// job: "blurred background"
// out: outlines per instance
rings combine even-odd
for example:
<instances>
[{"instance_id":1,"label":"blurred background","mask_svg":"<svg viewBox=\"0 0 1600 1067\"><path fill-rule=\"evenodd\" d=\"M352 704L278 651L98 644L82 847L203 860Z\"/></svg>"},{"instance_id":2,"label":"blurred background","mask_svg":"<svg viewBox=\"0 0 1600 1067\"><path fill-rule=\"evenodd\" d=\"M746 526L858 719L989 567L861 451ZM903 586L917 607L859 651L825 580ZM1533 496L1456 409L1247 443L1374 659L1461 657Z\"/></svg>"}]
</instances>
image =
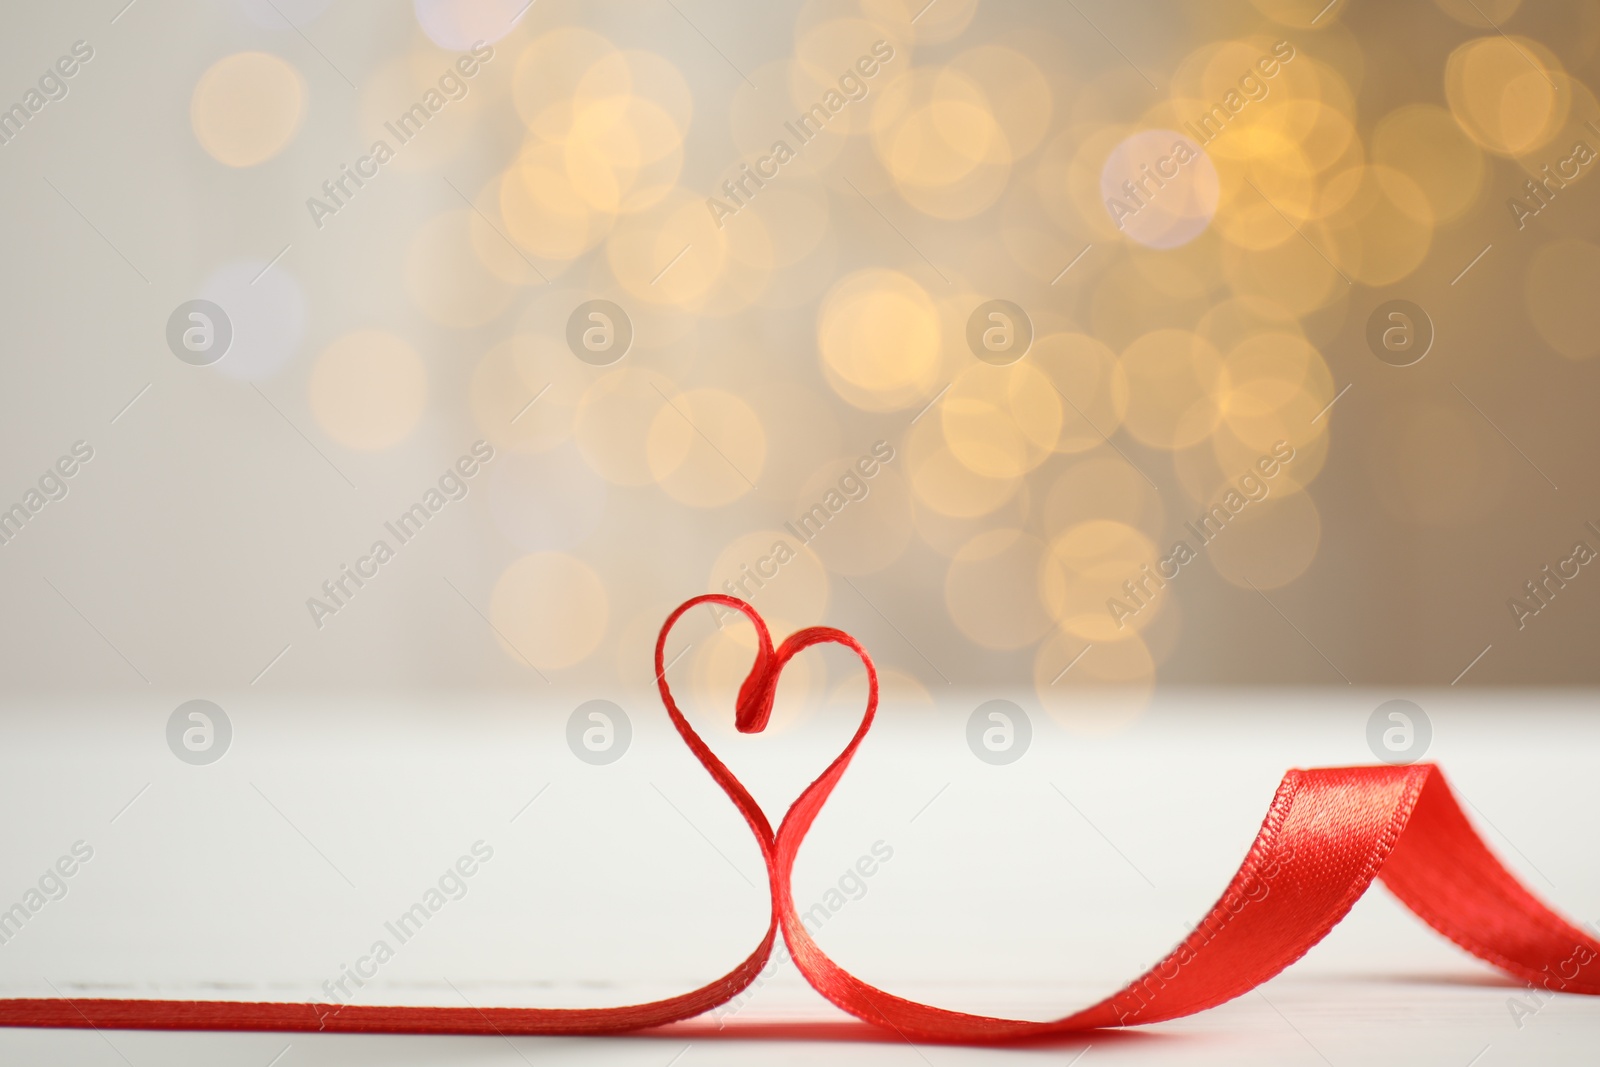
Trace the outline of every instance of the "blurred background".
<instances>
[{"instance_id":1,"label":"blurred background","mask_svg":"<svg viewBox=\"0 0 1600 1067\"><path fill-rule=\"evenodd\" d=\"M1163 683L1406 687L1592 685L1600 607L1595 392L1600 341L1600 108L1593 93L1600 9L1581 0L980 4L973 0L813 0L809 3L231 0L9 6L0 17L0 173L5 349L0 408L0 667L13 694L506 690L540 695L649 687L656 630L673 605L708 590L747 597L779 632L825 622L861 636L898 694L1008 686L1069 719L1085 688L1112 687L1122 716ZM684 622L677 686L721 700L748 665L749 630L705 611ZM858 682L858 667L812 657L785 676L792 708Z\"/></svg>"},{"instance_id":2,"label":"blurred background","mask_svg":"<svg viewBox=\"0 0 1600 1067\"><path fill-rule=\"evenodd\" d=\"M1286 765L1437 759L1516 875L1571 916L1594 918L1600 872L1571 815L1600 807L1593 705L1600 623L1600 299L1600 6L1586 0L1223 0L977 4L976 0L387 0L81 0L0 7L0 721L0 810L10 811L0 873L4 994L321 999L411 905L449 889L426 933L355 997L363 1003L615 1005L683 992L723 974L757 942L771 909L756 842L661 713L653 654L660 624L686 598L713 591L747 598L778 633L825 623L862 639L886 683L879 722L800 855L794 899L834 909L823 947L864 979L947 1006L1050 1017L1104 995L1181 939L1235 869ZM1581 998L1552 998L1545 1016L1379 894L1264 994L1093 1055L1135 1063L1175 1046L1197 1063L1416 1062L1413 1043L1459 1062L1589 1062L1597 1019ZM666 678L698 727L774 818L856 729L865 689L860 662L834 648L789 664L770 736L735 736L729 707L753 653L750 626L706 608L685 617L666 645ZM498 1042L1 1032L19 1062L288 1063L521 1061ZM834 1017L790 968L710 1021ZM710 1040L682 1062L749 1062L748 1049ZM632 1040L584 1044L592 1062L639 1062ZM460 858L493 850L469 886L441 882ZM881 864L870 885L841 882L866 856Z\"/></svg>"}]
</instances>

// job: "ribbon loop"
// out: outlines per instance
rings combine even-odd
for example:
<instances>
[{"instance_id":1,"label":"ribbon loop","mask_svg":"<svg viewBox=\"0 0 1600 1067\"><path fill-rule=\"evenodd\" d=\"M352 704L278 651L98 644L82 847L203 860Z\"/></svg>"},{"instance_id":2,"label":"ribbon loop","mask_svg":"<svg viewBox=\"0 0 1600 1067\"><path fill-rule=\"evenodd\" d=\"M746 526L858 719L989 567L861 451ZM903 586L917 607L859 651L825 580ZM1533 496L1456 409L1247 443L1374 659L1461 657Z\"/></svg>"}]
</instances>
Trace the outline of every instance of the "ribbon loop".
<instances>
[{"instance_id":1,"label":"ribbon loop","mask_svg":"<svg viewBox=\"0 0 1600 1067\"><path fill-rule=\"evenodd\" d=\"M685 602L663 624L655 654L658 688L669 717L689 748L744 816L763 854L772 893L772 913L764 939L748 957L725 975L689 993L644 1004L594 1009L449 1008L154 1000L33 998L0 1000L0 1025L38 1027L551 1035L621 1033L685 1020L727 1002L752 983L769 959L780 928L798 969L821 994L845 1011L910 1040L984 1045L1173 1019L1223 1003L1272 978L1323 938L1379 876L1404 904L1445 937L1514 977L1549 990L1600 995L1600 942L1544 906L1503 867L1471 826L1440 771L1430 764L1292 770L1286 774L1244 861L1217 903L1176 948L1143 975L1094 1005L1047 1023L973 1015L909 1001L868 985L839 966L812 939L796 912L790 885L794 863L806 835L872 725L878 704L879 682L869 654L850 634L826 626L794 632L775 649L761 615L739 599L714 593ZM839 643L859 655L867 675L868 697L862 720L846 747L791 805L775 835L763 810L681 714L666 680L665 644L674 625L687 611L706 602L745 614L757 632L757 654L735 702L735 726L742 733L760 733L769 724L781 671L797 653L820 643Z\"/></svg>"}]
</instances>

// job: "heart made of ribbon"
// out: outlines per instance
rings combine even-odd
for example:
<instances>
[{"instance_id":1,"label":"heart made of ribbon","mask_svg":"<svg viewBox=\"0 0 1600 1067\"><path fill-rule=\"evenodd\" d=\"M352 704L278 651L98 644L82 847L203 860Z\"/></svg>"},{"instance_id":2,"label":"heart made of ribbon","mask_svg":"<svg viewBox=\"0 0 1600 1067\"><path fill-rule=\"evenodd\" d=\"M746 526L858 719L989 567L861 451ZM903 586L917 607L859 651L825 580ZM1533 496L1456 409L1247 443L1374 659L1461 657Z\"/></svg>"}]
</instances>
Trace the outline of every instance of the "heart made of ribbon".
<instances>
[{"instance_id":1,"label":"heart made of ribbon","mask_svg":"<svg viewBox=\"0 0 1600 1067\"><path fill-rule=\"evenodd\" d=\"M802 841L872 725L878 704L878 679L869 654L850 634L828 627L802 628L774 647L765 623L750 604L715 593L690 599L663 624L655 655L658 688L669 716L686 744L742 814L758 842L768 874L773 908L765 936L750 955L721 978L673 998L619 1007L572 1009L376 1006L306 1003L51 998L0 999L2 1026L163 1030L302 1031L512 1035L614 1034L651 1028L694 1017L727 1002L749 986L766 966L780 930L797 969L816 990L844 1011L910 1041L985 1044L1059 1036L1089 1029L1153 1023L1192 1014L1242 995L1276 975L1324 938L1377 877L1420 918L1462 948L1528 984L1551 991L1600 995L1600 942L1545 906L1502 866L1470 824L1439 769L1430 764L1357 766L1288 771L1243 862L1216 905L1171 953L1125 987L1087 1008L1053 1021L1015 1020L951 1011L897 997L856 978L821 951L797 915L789 883ZM743 733L761 732L769 722L778 681L788 660L813 645L836 642L859 655L868 676L868 699L861 723L841 753L791 804L775 834L759 804L684 718L665 678L664 645L676 621L700 603L728 607L750 618L757 635L756 659L736 698L735 725Z\"/></svg>"}]
</instances>

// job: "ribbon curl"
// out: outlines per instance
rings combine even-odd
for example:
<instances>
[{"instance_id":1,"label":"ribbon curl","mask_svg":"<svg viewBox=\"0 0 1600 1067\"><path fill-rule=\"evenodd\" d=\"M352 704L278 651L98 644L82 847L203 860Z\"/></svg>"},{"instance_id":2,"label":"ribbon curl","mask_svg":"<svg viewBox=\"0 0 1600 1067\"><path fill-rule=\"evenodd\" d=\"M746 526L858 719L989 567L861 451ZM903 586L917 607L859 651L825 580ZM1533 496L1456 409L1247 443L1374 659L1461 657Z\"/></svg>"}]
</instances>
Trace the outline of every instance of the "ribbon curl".
<instances>
[{"instance_id":1,"label":"ribbon curl","mask_svg":"<svg viewBox=\"0 0 1600 1067\"><path fill-rule=\"evenodd\" d=\"M798 970L817 991L847 1013L913 1041L982 1045L1062 1035L1088 1029L1153 1023L1193 1014L1242 995L1280 973L1325 936L1377 877L1420 918L1456 944L1515 978L1554 991L1600 996L1600 943L1541 903L1502 866L1471 826L1438 768L1430 764L1289 770L1244 861L1217 903L1179 946L1145 973L1098 1003L1054 1021L1013 1020L946 1010L901 998L859 980L826 955L803 926L792 898L791 875L802 841L872 725L880 693L871 657L851 635L830 627L802 628L774 648L767 626L751 606L736 598L715 594L692 598L668 616L656 645L657 684L668 715L687 745L742 814L758 843L769 875L772 909L766 934L751 955L723 976L686 994L642 1004L592 1009L465 1008L128 999L23 998L0 1000L2 1026L158 1030L359 1032L500 1035L614 1034L660 1026L702 1014L740 994L764 969L780 929ZM683 717L665 679L664 650L669 631L688 610L706 602L740 611L754 624L758 645L755 661L737 696L734 725L742 733L760 733L770 720L777 683L788 660L812 645L835 642L858 654L867 673L868 700L860 725L841 753L791 805L775 835L758 803Z\"/></svg>"}]
</instances>

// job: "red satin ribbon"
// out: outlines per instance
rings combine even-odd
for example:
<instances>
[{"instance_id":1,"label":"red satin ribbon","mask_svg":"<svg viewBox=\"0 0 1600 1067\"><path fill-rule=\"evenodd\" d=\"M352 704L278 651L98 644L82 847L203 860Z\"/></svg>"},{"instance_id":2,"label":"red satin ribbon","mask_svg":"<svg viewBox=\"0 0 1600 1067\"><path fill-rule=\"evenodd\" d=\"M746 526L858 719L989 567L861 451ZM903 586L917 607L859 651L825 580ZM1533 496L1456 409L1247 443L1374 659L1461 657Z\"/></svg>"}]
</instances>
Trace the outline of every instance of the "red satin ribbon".
<instances>
[{"instance_id":1,"label":"red satin ribbon","mask_svg":"<svg viewBox=\"0 0 1600 1067\"><path fill-rule=\"evenodd\" d=\"M1470 825L1439 770L1430 764L1291 770L1283 779L1255 841L1221 899L1181 945L1143 975L1099 1003L1052 1022L1011 1020L944 1010L894 996L854 977L824 954L796 914L790 883L794 862L807 832L873 723L879 686L870 656L849 634L824 626L796 631L775 649L763 620L748 604L731 597L707 594L680 605L663 625L655 656L659 689L669 715L683 739L744 816L760 846L769 874L773 906L766 937L744 961L716 981L671 999L614 1008L559 1009L342 1006L308 1003L38 998L0 1000L0 1026L112 1029L298 1031L534 1035L621 1033L685 1020L727 1002L752 982L765 965L780 928L798 969L819 992L843 1010L912 1041L986 1044L1105 1027L1158 1022L1194 1013L1235 998L1278 974L1327 934L1378 876L1421 919L1458 945L1520 980L1554 991L1600 995L1600 943L1541 904L1499 863ZM748 616L758 636L757 658L737 697L735 724L741 732L756 733L767 727L780 674L791 657L817 643L838 643L857 653L867 671L869 696L861 724L845 749L793 803L775 835L756 801L681 715L665 679L665 641L676 620L701 603L723 604Z\"/></svg>"}]
</instances>

